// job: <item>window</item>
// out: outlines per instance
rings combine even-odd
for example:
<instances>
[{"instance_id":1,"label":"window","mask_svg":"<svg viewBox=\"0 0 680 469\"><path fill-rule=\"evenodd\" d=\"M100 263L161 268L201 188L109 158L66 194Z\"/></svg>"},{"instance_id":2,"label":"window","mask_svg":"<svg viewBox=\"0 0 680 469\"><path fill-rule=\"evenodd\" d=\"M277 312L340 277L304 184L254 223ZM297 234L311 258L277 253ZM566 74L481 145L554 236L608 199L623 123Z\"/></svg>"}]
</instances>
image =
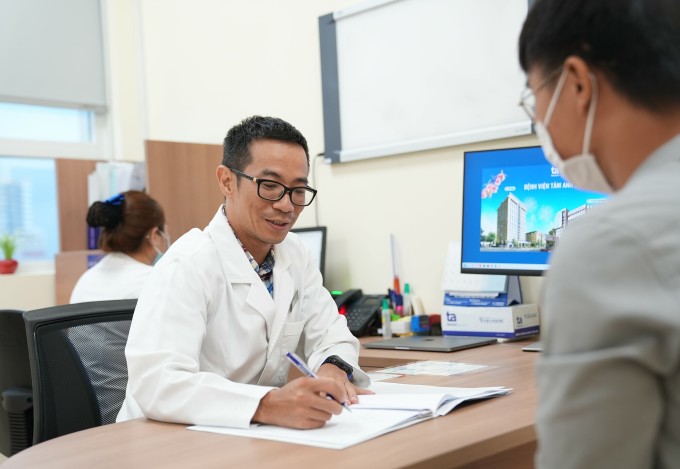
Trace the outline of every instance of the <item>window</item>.
<instances>
[{"instance_id":1,"label":"window","mask_svg":"<svg viewBox=\"0 0 680 469\"><path fill-rule=\"evenodd\" d=\"M92 111L65 108L8 103L0 103L0 139L10 139L83 143L89 143L94 141L93 129L94 115Z\"/></svg>"},{"instance_id":2,"label":"window","mask_svg":"<svg viewBox=\"0 0 680 469\"><path fill-rule=\"evenodd\" d=\"M55 255L59 250L59 238L55 162L52 158L0 157L0 233L8 233L17 237L17 250L14 257L20 261L53 261Z\"/></svg>"},{"instance_id":3,"label":"window","mask_svg":"<svg viewBox=\"0 0 680 469\"><path fill-rule=\"evenodd\" d=\"M0 62L4 65L0 77L0 232L16 235L18 243L16 257L19 261L51 261L60 248L56 181L55 158L106 159L112 154L111 127L107 113L106 59L103 30L105 10L100 0L70 0L65 3L49 0L3 1L0 19L0 37L8 40L0 41ZM40 262L30 262L33 269Z\"/></svg>"},{"instance_id":4,"label":"window","mask_svg":"<svg viewBox=\"0 0 680 469\"><path fill-rule=\"evenodd\" d=\"M97 114L92 110L13 103L0 101L0 156L21 156L53 158L59 156L65 156L69 158L105 158L108 151L108 126L106 114Z\"/></svg>"}]
</instances>

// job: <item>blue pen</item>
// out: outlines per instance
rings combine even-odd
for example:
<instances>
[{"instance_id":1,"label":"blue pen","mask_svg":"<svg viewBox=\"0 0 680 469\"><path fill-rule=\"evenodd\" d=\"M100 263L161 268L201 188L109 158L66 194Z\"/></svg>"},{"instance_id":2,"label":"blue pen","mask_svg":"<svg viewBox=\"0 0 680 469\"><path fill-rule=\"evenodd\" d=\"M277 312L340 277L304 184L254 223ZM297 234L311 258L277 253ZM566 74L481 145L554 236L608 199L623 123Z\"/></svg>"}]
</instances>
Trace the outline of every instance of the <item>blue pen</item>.
<instances>
[{"instance_id":1,"label":"blue pen","mask_svg":"<svg viewBox=\"0 0 680 469\"><path fill-rule=\"evenodd\" d=\"M292 352L288 352L286 355L289 360L305 375L314 379L318 379L318 377L310 367L301 359L296 354ZM339 402L332 396L328 393L328 397L334 400L342 405L346 409L351 412L351 410L348 405L344 402Z\"/></svg>"},{"instance_id":2,"label":"blue pen","mask_svg":"<svg viewBox=\"0 0 680 469\"><path fill-rule=\"evenodd\" d=\"M397 300L397 295L396 291L392 290L389 290L390 302L393 310L396 311L397 305L398 305Z\"/></svg>"}]
</instances>

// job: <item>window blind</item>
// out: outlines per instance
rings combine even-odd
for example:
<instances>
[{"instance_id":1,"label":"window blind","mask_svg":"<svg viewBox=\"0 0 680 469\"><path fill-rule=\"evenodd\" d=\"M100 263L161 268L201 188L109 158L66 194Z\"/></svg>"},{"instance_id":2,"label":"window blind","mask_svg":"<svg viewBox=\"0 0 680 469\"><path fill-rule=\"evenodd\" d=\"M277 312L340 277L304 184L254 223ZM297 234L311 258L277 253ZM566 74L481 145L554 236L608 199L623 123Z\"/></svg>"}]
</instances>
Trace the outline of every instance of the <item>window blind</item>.
<instances>
[{"instance_id":1,"label":"window blind","mask_svg":"<svg viewBox=\"0 0 680 469\"><path fill-rule=\"evenodd\" d=\"M105 74L100 0L0 0L0 101L86 109L103 113L106 109Z\"/></svg>"}]
</instances>

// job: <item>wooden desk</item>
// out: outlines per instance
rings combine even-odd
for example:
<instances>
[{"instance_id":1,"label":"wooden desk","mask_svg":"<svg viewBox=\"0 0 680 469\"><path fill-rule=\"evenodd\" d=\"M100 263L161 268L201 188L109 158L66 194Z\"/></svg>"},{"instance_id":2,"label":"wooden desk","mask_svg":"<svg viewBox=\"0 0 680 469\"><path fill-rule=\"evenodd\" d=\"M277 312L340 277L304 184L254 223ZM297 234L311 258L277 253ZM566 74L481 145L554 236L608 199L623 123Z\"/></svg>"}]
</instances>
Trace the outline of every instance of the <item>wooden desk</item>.
<instances>
[{"instance_id":1,"label":"wooden desk","mask_svg":"<svg viewBox=\"0 0 680 469\"><path fill-rule=\"evenodd\" d=\"M366 467L377 469L401 467L416 468L449 468L456 467L479 468L532 468L536 439L534 430L536 395L534 373L535 354L520 351L523 343L506 343L451 353L370 350L362 348L361 363L382 366L431 359L489 365L484 369L454 376L405 376L396 380L403 383L422 383L451 386L507 386L515 389L511 394L463 406L446 415L368 441L341 451L261 440L189 431L182 425L155 422L142 419L99 427L68 435L36 445L10 458L2 465L2 469L30 468L35 469L86 468L95 467L99 469L124 467L128 469L153 467L174 468L198 467L203 468L246 467L256 468L307 467L341 468Z\"/></svg>"}]
</instances>

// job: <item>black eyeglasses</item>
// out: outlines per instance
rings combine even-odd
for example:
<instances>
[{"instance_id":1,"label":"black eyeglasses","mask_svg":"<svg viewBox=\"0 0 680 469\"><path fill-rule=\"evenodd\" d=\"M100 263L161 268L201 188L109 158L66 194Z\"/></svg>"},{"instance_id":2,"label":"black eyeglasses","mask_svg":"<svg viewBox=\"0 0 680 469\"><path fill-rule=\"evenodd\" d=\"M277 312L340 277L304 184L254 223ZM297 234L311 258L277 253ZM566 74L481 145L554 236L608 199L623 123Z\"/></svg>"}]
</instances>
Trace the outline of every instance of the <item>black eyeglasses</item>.
<instances>
[{"instance_id":1,"label":"black eyeglasses","mask_svg":"<svg viewBox=\"0 0 680 469\"><path fill-rule=\"evenodd\" d=\"M257 193L260 198L270 201L278 201L282 199L287 192L293 205L300 206L307 206L311 204L317 194L317 190L307 186L300 186L290 188L278 182L273 180L257 178L246 174L233 168L228 168L234 173L257 183Z\"/></svg>"}]
</instances>

